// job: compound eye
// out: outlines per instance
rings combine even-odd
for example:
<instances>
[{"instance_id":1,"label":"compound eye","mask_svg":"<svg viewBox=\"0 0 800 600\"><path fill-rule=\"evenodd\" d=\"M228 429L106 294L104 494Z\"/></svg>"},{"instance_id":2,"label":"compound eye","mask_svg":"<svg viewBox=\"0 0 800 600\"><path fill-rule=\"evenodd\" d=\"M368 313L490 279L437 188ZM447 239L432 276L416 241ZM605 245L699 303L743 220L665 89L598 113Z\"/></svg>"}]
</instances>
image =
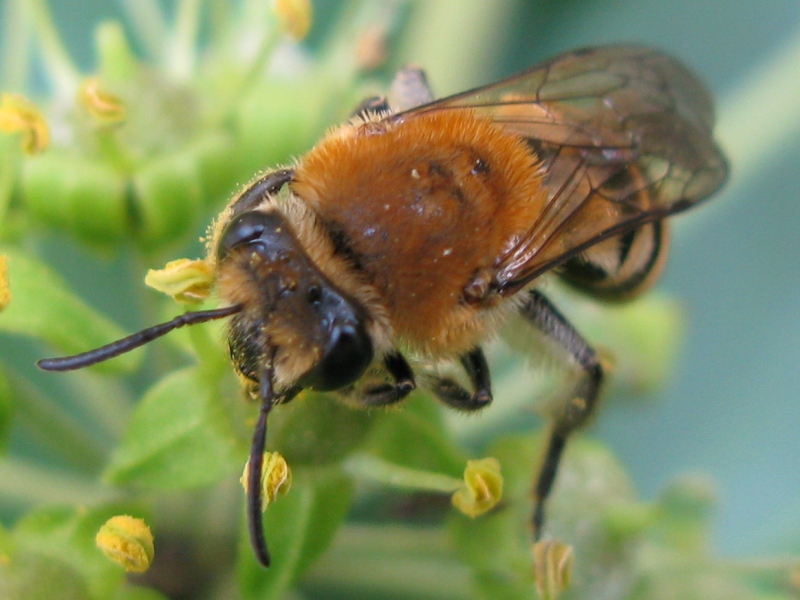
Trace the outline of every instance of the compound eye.
<instances>
[{"instance_id":1,"label":"compound eye","mask_svg":"<svg viewBox=\"0 0 800 600\"><path fill-rule=\"evenodd\" d=\"M313 369L301 379L301 385L320 391L331 391L343 388L356 382L363 374L372 361L373 357L373 347L368 334L360 324L347 323L333 326L329 343L322 358Z\"/></svg>"},{"instance_id":2,"label":"compound eye","mask_svg":"<svg viewBox=\"0 0 800 600\"><path fill-rule=\"evenodd\" d=\"M256 211L252 211L243 213L234 217L226 226L221 237L217 250L217 259L220 260L226 257L234 248L249 244L264 238L264 233L268 229L272 219L270 215Z\"/></svg>"}]
</instances>

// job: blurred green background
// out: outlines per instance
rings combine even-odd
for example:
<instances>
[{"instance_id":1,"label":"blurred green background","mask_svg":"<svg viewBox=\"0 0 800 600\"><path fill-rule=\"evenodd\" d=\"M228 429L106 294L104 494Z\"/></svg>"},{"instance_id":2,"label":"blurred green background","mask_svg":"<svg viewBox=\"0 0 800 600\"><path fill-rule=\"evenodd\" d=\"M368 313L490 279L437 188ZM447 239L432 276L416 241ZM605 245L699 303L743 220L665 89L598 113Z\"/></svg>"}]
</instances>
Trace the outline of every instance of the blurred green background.
<instances>
[{"instance_id":1,"label":"blurred green background","mask_svg":"<svg viewBox=\"0 0 800 600\"><path fill-rule=\"evenodd\" d=\"M691 0L546 0L477 2L458 0L430 0L413 4L406 37L391 59L398 63L414 61L424 65L439 96L494 80L562 51L581 46L613 42L636 42L655 46L685 61L707 82L718 102L719 138L733 165L728 186L704 207L675 220L671 260L658 289L678 298L685 310L687 326L681 353L668 387L639 404L611 397L588 435L600 438L618 453L644 496L649 498L678 473L701 472L713 477L719 496L714 540L725 555L752 555L800 548L800 388L800 241L800 170L796 165L800 150L800 3L794 0L760 2ZM80 65L87 67L93 63L92 31L98 20L121 17L120 1L52 0L51 5L59 27ZM75 275L97 290L92 301L128 328L141 326L96 279L108 266ZM341 4L332 0L316 2L316 28L323 28ZM441 46L437 30L461 26L470 34Z\"/></svg>"}]
</instances>

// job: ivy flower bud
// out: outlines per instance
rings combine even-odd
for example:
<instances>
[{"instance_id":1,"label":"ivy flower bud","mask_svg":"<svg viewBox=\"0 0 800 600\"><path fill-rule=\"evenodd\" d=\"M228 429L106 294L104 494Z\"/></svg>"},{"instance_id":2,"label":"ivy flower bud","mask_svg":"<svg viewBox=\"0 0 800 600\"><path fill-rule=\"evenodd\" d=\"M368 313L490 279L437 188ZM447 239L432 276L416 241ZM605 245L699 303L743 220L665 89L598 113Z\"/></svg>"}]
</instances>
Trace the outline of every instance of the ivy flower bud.
<instances>
[{"instance_id":1,"label":"ivy flower bud","mask_svg":"<svg viewBox=\"0 0 800 600\"><path fill-rule=\"evenodd\" d=\"M11 302L11 294L8 276L8 257L5 255L0 255L0 312Z\"/></svg>"},{"instance_id":2,"label":"ivy flower bud","mask_svg":"<svg viewBox=\"0 0 800 600\"><path fill-rule=\"evenodd\" d=\"M569 587L571 578L574 556L572 547L558 540L542 540L533 544L534 568L536 586L540 597L546 600L554 600Z\"/></svg>"},{"instance_id":3,"label":"ivy flower bud","mask_svg":"<svg viewBox=\"0 0 800 600\"><path fill-rule=\"evenodd\" d=\"M261 492L262 512L266 511L270 503L276 499L278 494L283 495L287 494L290 490L292 479L292 474L287 462L283 456L276 452L265 452L263 456L261 475ZM249 459L246 464L240 481L246 492L248 491L248 481Z\"/></svg>"},{"instance_id":4,"label":"ivy flower bud","mask_svg":"<svg viewBox=\"0 0 800 600\"><path fill-rule=\"evenodd\" d=\"M209 297L214 281L213 267L205 260L198 259L192 260L183 258L167 263L163 269L149 269L145 277L145 284L154 289L170 296L178 302L185 303L201 302Z\"/></svg>"},{"instance_id":5,"label":"ivy flower bud","mask_svg":"<svg viewBox=\"0 0 800 600\"><path fill-rule=\"evenodd\" d=\"M474 518L491 510L502 498L503 482L500 463L495 459L490 457L485 459L468 461L464 474L464 484L453 494L451 499L453 506L466 515Z\"/></svg>"},{"instance_id":6,"label":"ivy flower bud","mask_svg":"<svg viewBox=\"0 0 800 600\"><path fill-rule=\"evenodd\" d=\"M102 88L98 78L94 77L85 80L80 87L78 94L78 99L89 115L102 124L110 124L122 122L125 118L126 114L125 107L121 99Z\"/></svg>"},{"instance_id":7,"label":"ivy flower bud","mask_svg":"<svg viewBox=\"0 0 800 600\"><path fill-rule=\"evenodd\" d=\"M138 573L145 572L149 567L154 557L153 535L143 520L126 515L112 517L102 526L95 537L96 544L108 558L122 566L126 571Z\"/></svg>"},{"instance_id":8,"label":"ivy flower bud","mask_svg":"<svg viewBox=\"0 0 800 600\"><path fill-rule=\"evenodd\" d=\"M0 132L7 133L23 132L22 149L27 154L36 154L46 149L50 142L50 132L44 117L37 107L21 95L11 94L3 94L0 100Z\"/></svg>"},{"instance_id":9,"label":"ivy flower bud","mask_svg":"<svg viewBox=\"0 0 800 600\"><path fill-rule=\"evenodd\" d=\"M273 9L280 20L282 30L296 41L302 40L307 34L310 29L312 20L312 7L309 0L275 0Z\"/></svg>"}]
</instances>

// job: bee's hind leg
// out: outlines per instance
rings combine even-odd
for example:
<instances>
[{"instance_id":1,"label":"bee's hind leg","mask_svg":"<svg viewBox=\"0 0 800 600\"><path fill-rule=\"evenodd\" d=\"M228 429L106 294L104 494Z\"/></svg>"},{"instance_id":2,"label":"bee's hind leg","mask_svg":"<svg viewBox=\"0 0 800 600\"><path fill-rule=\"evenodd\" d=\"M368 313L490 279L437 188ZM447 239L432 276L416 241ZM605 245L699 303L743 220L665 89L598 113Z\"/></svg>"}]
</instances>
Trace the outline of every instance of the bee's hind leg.
<instances>
[{"instance_id":1,"label":"bee's hind leg","mask_svg":"<svg viewBox=\"0 0 800 600\"><path fill-rule=\"evenodd\" d=\"M584 374L584 378L570 401L560 408L554 417L551 425L543 462L539 469L534 486L534 511L532 517L534 539L540 539L545 517L545 504L557 475L559 465L568 437L577 429L582 426L594 412L604 375L603 369L596 352L581 335L546 297L534 289L522 309L522 315L542 332L566 350Z\"/></svg>"}]
</instances>

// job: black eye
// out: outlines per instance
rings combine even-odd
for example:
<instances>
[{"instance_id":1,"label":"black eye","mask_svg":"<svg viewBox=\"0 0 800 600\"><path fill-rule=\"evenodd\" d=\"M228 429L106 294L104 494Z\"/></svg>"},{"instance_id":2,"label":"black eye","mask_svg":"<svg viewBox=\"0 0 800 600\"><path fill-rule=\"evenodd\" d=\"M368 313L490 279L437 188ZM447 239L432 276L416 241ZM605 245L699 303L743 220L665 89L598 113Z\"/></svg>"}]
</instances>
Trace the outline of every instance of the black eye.
<instances>
[{"instance_id":1,"label":"black eye","mask_svg":"<svg viewBox=\"0 0 800 600\"><path fill-rule=\"evenodd\" d=\"M311 285L308 289L306 293L307 301L311 304L319 304L322 298L322 291L320 287L316 285Z\"/></svg>"},{"instance_id":2,"label":"black eye","mask_svg":"<svg viewBox=\"0 0 800 600\"><path fill-rule=\"evenodd\" d=\"M270 215L261 212L253 211L240 214L232 219L227 225L221 237L219 245L217 249L217 259L220 260L229 254L231 250L241 245L248 244L263 238L265 232L269 226L271 220Z\"/></svg>"},{"instance_id":3,"label":"black eye","mask_svg":"<svg viewBox=\"0 0 800 600\"><path fill-rule=\"evenodd\" d=\"M313 369L302 378L301 385L321 391L330 391L340 389L353 383L359 379L372 361L373 357L373 350L371 341L368 334L360 324L348 323L334 326L331 332L330 341L322 358Z\"/></svg>"}]
</instances>

